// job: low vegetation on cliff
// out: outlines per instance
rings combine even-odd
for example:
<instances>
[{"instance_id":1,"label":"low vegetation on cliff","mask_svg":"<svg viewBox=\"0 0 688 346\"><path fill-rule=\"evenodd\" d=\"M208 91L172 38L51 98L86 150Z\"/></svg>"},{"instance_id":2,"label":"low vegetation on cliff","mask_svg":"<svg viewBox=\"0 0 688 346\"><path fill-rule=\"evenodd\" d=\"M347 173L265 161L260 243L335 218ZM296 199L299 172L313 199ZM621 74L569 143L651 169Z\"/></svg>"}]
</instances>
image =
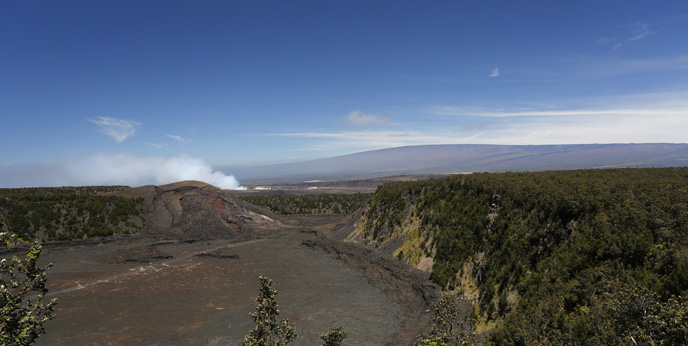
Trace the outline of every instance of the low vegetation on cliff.
<instances>
[{"instance_id":1,"label":"low vegetation on cliff","mask_svg":"<svg viewBox=\"0 0 688 346\"><path fill-rule=\"evenodd\" d=\"M688 344L688 330L688 224L688 168L628 169L461 175L425 181L391 183L380 186L359 223L359 229L351 238L393 251L399 259L415 264L422 258L431 258L433 263L430 278L441 286L461 293L474 302L479 331L490 331L488 343L506 345L555 344Z\"/></svg>"}]
</instances>

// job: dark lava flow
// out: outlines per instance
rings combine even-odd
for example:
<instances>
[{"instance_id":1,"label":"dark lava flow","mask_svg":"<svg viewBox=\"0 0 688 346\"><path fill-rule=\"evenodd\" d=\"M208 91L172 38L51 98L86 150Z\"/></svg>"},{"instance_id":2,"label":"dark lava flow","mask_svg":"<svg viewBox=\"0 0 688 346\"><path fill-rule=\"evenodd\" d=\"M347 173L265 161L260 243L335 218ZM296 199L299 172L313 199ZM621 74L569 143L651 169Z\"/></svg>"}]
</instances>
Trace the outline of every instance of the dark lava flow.
<instances>
[{"instance_id":1,"label":"dark lava flow","mask_svg":"<svg viewBox=\"0 0 688 346\"><path fill-rule=\"evenodd\" d=\"M258 290L258 275L265 275L274 280L277 286L281 316L295 323L299 336L293 345L319 345L318 335L334 327L342 327L349 333L345 345L381 345L399 342L397 337L408 325L427 323L426 305L417 307L422 317L408 316L409 304L401 302L388 289L372 284L362 266L350 263L318 247L302 245L303 240L315 238L314 234L292 230L259 234L253 239L242 240L176 241L131 240L81 246L45 248L41 260L55 264L48 273L49 298L57 298L58 302L55 319L46 323L46 334L38 339L38 345L238 345L254 324L249 314L253 311Z\"/></svg>"}]
</instances>

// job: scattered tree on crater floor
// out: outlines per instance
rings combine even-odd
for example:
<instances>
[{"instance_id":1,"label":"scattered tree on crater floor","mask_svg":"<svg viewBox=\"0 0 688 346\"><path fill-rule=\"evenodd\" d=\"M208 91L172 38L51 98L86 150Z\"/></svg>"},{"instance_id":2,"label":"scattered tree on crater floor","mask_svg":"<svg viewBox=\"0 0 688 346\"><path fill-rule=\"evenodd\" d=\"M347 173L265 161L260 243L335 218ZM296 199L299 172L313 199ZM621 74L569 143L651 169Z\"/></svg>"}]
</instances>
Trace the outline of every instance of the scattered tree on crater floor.
<instances>
[{"instance_id":1,"label":"scattered tree on crater floor","mask_svg":"<svg viewBox=\"0 0 688 346\"><path fill-rule=\"evenodd\" d=\"M283 346L292 342L298 335L294 326L287 319L278 320L279 310L276 300L277 290L272 280L264 276L259 276L260 282L259 294L256 299L257 305L254 312L250 314L255 323L255 326L244 339L243 346ZM340 346L343 340L348 335L340 328L335 328L319 336L324 342L323 346Z\"/></svg>"},{"instance_id":2,"label":"scattered tree on crater floor","mask_svg":"<svg viewBox=\"0 0 688 346\"><path fill-rule=\"evenodd\" d=\"M345 338L347 337L347 333L343 331L342 327L338 327L330 330L319 337L323 340L323 346L340 346Z\"/></svg>"},{"instance_id":3,"label":"scattered tree on crater floor","mask_svg":"<svg viewBox=\"0 0 688 346\"><path fill-rule=\"evenodd\" d=\"M250 314L255 323L255 327L244 339L243 346L282 346L291 343L298 335L294 326L287 320L278 320L279 311L276 299L277 291L272 280L264 276L260 276L260 283L259 294L256 299L257 305L254 312Z\"/></svg>"}]
</instances>

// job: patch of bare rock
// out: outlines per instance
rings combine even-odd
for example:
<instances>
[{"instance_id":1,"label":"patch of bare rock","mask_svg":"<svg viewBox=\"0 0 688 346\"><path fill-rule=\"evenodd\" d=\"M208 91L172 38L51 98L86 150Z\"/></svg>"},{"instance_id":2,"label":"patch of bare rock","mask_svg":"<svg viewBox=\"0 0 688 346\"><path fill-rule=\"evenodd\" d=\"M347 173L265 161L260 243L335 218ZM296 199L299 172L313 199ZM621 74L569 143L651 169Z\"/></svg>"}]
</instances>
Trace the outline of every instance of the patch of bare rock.
<instances>
[{"instance_id":1,"label":"patch of bare rock","mask_svg":"<svg viewBox=\"0 0 688 346\"><path fill-rule=\"evenodd\" d=\"M186 181L160 186L144 186L119 192L115 194L130 197L140 197L144 199L144 216L146 223L140 235L174 239L192 239L196 240L211 239L225 239L241 237L256 229L276 229L283 226L280 222L268 216L254 211L244 203L224 191L205 183L196 181Z\"/></svg>"},{"instance_id":2,"label":"patch of bare rock","mask_svg":"<svg viewBox=\"0 0 688 346\"><path fill-rule=\"evenodd\" d=\"M427 273L416 269L389 256L375 249L365 247L359 244L347 243L321 236L315 238L304 240L303 244L307 246L322 249L348 264L363 270L368 281L373 285L380 288L389 295L401 306L403 311L400 331L386 345L412 345L419 334L428 330L432 323L433 313L433 303L442 295L439 287L427 280Z\"/></svg>"}]
</instances>

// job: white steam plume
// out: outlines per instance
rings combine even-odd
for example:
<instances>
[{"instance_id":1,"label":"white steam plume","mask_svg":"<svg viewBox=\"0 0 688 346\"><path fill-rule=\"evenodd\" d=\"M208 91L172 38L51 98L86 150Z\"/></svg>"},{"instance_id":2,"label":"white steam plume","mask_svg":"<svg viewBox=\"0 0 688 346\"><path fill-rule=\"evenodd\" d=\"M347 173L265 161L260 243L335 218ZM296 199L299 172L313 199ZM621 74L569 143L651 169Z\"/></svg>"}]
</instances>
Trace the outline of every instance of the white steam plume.
<instances>
[{"instance_id":1,"label":"white steam plume","mask_svg":"<svg viewBox=\"0 0 688 346\"><path fill-rule=\"evenodd\" d=\"M0 167L0 176L3 187L57 186L116 185L140 186L149 184L160 185L186 180L199 180L223 189L243 189L232 175L227 175L222 172L214 170L205 160L184 154L171 157L145 156L133 154L95 154L87 157L64 159L55 164L27 165Z\"/></svg>"},{"instance_id":2,"label":"white steam plume","mask_svg":"<svg viewBox=\"0 0 688 346\"><path fill-rule=\"evenodd\" d=\"M214 170L205 160L187 155L168 157L144 156L132 154L96 154L82 159L65 161L63 165L68 176L79 185L116 185L120 184L132 186L137 186L149 184L160 185L185 180L195 180L202 181L223 189L237 189L242 188L234 177Z\"/></svg>"}]
</instances>

